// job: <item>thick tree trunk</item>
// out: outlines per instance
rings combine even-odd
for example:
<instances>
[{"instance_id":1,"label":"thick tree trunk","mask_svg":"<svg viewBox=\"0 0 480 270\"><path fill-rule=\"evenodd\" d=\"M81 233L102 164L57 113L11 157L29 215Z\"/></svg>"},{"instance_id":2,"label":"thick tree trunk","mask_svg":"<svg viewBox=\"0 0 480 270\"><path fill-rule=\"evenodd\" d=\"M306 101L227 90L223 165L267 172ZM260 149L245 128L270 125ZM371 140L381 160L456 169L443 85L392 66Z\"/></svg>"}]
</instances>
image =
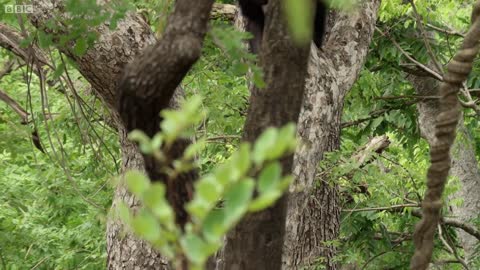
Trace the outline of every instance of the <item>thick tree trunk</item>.
<instances>
[{"instance_id":1,"label":"thick tree trunk","mask_svg":"<svg viewBox=\"0 0 480 270\"><path fill-rule=\"evenodd\" d=\"M325 152L337 150L340 145L340 128L344 97L356 80L365 60L373 33L380 1L376 0L366 1L354 13L337 13L324 47L320 51L312 47L306 90L298 127L298 133L302 142L295 154L293 173L297 176L291 187L289 197L283 260L283 269L299 269L317 264L322 265L327 269L338 269L334 260L336 250L334 246L324 244L338 238L340 210L338 190L336 184L323 182L318 185L316 181L322 180L315 177L318 165Z\"/></svg>"},{"instance_id":2,"label":"thick tree trunk","mask_svg":"<svg viewBox=\"0 0 480 270\"><path fill-rule=\"evenodd\" d=\"M281 8L281 0L270 0L266 11L267 17L261 51L259 57L265 75L266 89L259 89L254 87L251 93L249 109L245 125L243 139L252 143L268 126L280 127L290 122L296 123L300 112L305 85L309 52L309 46L300 47L294 44L287 31L287 26ZM282 197L274 206L261 212L246 216L227 236L220 268L227 270L252 270L263 269L276 270L281 268L281 261L285 221L286 197ZM293 156L282 159L282 169L285 174L291 172Z\"/></svg>"},{"instance_id":3,"label":"thick tree trunk","mask_svg":"<svg viewBox=\"0 0 480 270\"><path fill-rule=\"evenodd\" d=\"M118 128L122 157L122 172L131 169L144 170L144 161L136 146L127 139L127 131L115 108L116 90L120 75L125 65L133 60L136 55L145 48L155 43L155 37L149 26L138 15L128 13L124 19L119 22L117 28L111 31L107 25L102 25L96 29L99 37L93 47L88 49L85 55L78 57L69 50L62 51L77 63L79 71L92 86L95 94L101 98L112 113L112 117ZM107 269L168 269L166 260L162 257L146 243L125 232L120 221L111 218L107 224ZM47 20L51 19L53 12L61 10L62 2L46 0L33 0L35 7L34 12L30 17L31 22L41 30ZM119 201L123 201L132 208L138 207L138 202L120 185L115 192L113 202L113 208Z\"/></svg>"},{"instance_id":4,"label":"thick tree trunk","mask_svg":"<svg viewBox=\"0 0 480 270\"><path fill-rule=\"evenodd\" d=\"M451 151L452 156L451 175L459 180L461 185L460 190L453 196L465 199L461 207L452 206L453 214L462 222L467 223L478 217L480 210L480 180L480 173L475 153L475 142L464 125L462 117L457 127L457 137ZM422 136L431 144L436 138L434 132L435 116L439 114L439 103L437 99L432 99L419 102L417 106L418 114L418 121ZM431 77L425 77L409 75L407 77L419 96L437 96L439 82ZM461 242L465 252L465 262L470 263L475 258L474 253L478 240L474 237L462 230L458 230Z\"/></svg>"}]
</instances>

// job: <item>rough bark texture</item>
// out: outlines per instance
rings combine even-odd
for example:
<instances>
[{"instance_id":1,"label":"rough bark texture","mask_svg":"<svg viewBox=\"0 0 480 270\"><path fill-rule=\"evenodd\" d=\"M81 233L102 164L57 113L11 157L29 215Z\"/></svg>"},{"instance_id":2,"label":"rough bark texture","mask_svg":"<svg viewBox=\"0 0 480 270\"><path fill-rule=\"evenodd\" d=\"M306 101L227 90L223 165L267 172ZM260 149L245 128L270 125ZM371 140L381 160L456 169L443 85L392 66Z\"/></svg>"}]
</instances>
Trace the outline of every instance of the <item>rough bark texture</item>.
<instances>
[{"instance_id":1,"label":"rough bark texture","mask_svg":"<svg viewBox=\"0 0 480 270\"><path fill-rule=\"evenodd\" d=\"M200 56L209 18L210 11L214 0L199 0L192 3L187 0L177 0L172 13L169 17L168 24L161 40L146 50L130 64L126 67L118 88L118 97L117 108L128 131L139 129L145 132L148 136L153 137L160 129L160 111L168 107L176 89L187 73ZM146 170L152 181L163 181L167 188L167 198L175 211L177 223L183 227L188 220L188 215L183 205L193 197L193 182L198 176L196 169L183 173L172 179L163 173L165 167L173 167L172 162L182 156L190 141L183 139L178 139L172 146L163 150L166 161L161 164L152 156L144 156Z\"/></svg>"},{"instance_id":2,"label":"rough bark texture","mask_svg":"<svg viewBox=\"0 0 480 270\"><path fill-rule=\"evenodd\" d=\"M337 269L334 259L336 249L332 246L328 246L323 242L337 239L339 231L339 224L340 210L338 189L336 185L323 182L317 185L315 176L318 164L325 152L337 150L340 144L340 128L344 97L356 80L365 60L374 30L380 0L365 1L356 11L348 14L340 12L336 14L333 26L329 29L327 39L322 50L312 49L309 65L309 75L298 127L298 133L302 141L295 154L293 171L296 177L295 182L291 185L288 206L283 260L283 269L299 269L317 264L323 265L327 269Z\"/></svg>"},{"instance_id":3,"label":"rough bark texture","mask_svg":"<svg viewBox=\"0 0 480 270\"><path fill-rule=\"evenodd\" d=\"M221 19L231 21L233 22L236 18L238 13L238 9L235 5L227 4L222 4L214 3L214 5L212 9L211 16L212 19Z\"/></svg>"},{"instance_id":4,"label":"rough bark texture","mask_svg":"<svg viewBox=\"0 0 480 270\"><path fill-rule=\"evenodd\" d=\"M122 172L131 169L144 170L144 161L136 146L127 139L127 132L115 108L116 97L115 92L120 75L125 65L133 60L139 52L155 42L155 37L149 26L138 16L134 14L129 14L119 23L116 29L110 30L108 25L102 25L95 29L99 35L97 42L81 57L76 56L69 50L62 50L77 63L79 70L86 80L90 82L96 95L100 97L111 110L112 116L118 128L122 159ZM121 222L111 218L107 224L107 269L168 269L166 260L162 257L147 244L130 234L125 234ZM32 1L35 6L34 11L29 20L40 29L55 13L62 17L62 3L51 0L36 0ZM114 193L113 208L119 201L123 201L132 208L138 207L138 202L120 185Z\"/></svg>"},{"instance_id":5,"label":"rough bark texture","mask_svg":"<svg viewBox=\"0 0 480 270\"><path fill-rule=\"evenodd\" d=\"M464 202L462 206L452 208L454 216L460 221L466 223L477 217L480 212L480 182L480 173L475 154L475 143L471 135L464 125L462 119L457 126L457 137L451 151L452 156L451 175L460 181L462 187L453 197L463 198ZM418 114L418 119L421 135L430 143L434 143L436 139L434 131L435 123L435 116L439 114L439 102L436 98L419 102L417 106ZM407 77L419 96L437 96L439 82L431 77L421 77L412 75L408 75ZM459 235L465 252L465 259L467 263L472 262L474 249L478 242L476 238L468 234L462 230L458 230Z\"/></svg>"},{"instance_id":6,"label":"rough bark texture","mask_svg":"<svg viewBox=\"0 0 480 270\"><path fill-rule=\"evenodd\" d=\"M299 47L294 45L288 34L285 20L282 13L280 0L271 0L267 8L267 17L260 56L260 62L264 72L267 87L263 89L254 88L251 93L249 110L245 125L243 139L247 141L254 141L266 127L273 126L278 127L290 122L296 123L299 115L303 97L309 52L308 46ZM286 199L284 196L272 207L262 212L247 216L228 234L223 253L223 261L220 266L221 269L236 270L264 269L275 270L281 268L281 261L285 220L285 207ZM293 155L282 160L282 170L287 173L291 171Z\"/></svg>"}]
</instances>

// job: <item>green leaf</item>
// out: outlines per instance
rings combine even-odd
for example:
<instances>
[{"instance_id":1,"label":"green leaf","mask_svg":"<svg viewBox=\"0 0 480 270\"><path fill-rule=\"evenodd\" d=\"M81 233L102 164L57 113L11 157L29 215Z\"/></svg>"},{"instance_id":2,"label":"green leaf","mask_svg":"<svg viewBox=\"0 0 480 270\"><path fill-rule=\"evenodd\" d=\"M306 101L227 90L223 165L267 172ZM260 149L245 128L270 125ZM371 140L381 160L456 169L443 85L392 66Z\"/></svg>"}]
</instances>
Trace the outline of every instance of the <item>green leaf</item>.
<instances>
[{"instance_id":1,"label":"green leaf","mask_svg":"<svg viewBox=\"0 0 480 270\"><path fill-rule=\"evenodd\" d=\"M65 70L65 65L63 62L59 64L56 68L53 74L53 79L57 79L62 75Z\"/></svg>"},{"instance_id":2,"label":"green leaf","mask_svg":"<svg viewBox=\"0 0 480 270\"><path fill-rule=\"evenodd\" d=\"M257 68L253 68L253 81L255 85L256 86L261 89L265 88L266 86L266 84L263 77L263 73L261 69Z\"/></svg>"},{"instance_id":3,"label":"green leaf","mask_svg":"<svg viewBox=\"0 0 480 270\"><path fill-rule=\"evenodd\" d=\"M153 151L156 150L160 149L161 145L162 147L163 139L163 135L160 133L156 133L150 142L150 146Z\"/></svg>"},{"instance_id":4,"label":"green leaf","mask_svg":"<svg viewBox=\"0 0 480 270\"><path fill-rule=\"evenodd\" d=\"M191 144L185 149L183 157L185 160L189 160L193 159L196 155L199 155L201 151L205 148L206 144L206 140L207 139L203 138Z\"/></svg>"},{"instance_id":5,"label":"green leaf","mask_svg":"<svg viewBox=\"0 0 480 270\"><path fill-rule=\"evenodd\" d=\"M48 34L43 31L38 31L38 39L39 47L43 49L47 48L51 45L53 44L52 37L52 36Z\"/></svg>"},{"instance_id":6,"label":"green leaf","mask_svg":"<svg viewBox=\"0 0 480 270\"><path fill-rule=\"evenodd\" d=\"M133 141L137 142L139 145L141 152L145 154L151 154L154 150L151 143L151 140L143 131L139 130L133 130L128 134L128 138Z\"/></svg>"},{"instance_id":7,"label":"green leaf","mask_svg":"<svg viewBox=\"0 0 480 270\"><path fill-rule=\"evenodd\" d=\"M275 145L275 147L268 152L267 159L270 160L278 159L287 153L294 151L296 144L295 135L296 137L296 131L295 124L290 123L280 128Z\"/></svg>"},{"instance_id":8,"label":"green leaf","mask_svg":"<svg viewBox=\"0 0 480 270\"><path fill-rule=\"evenodd\" d=\"M205 243L199 236L190 233L182 237L180 241L182 248L185 252L185 254L190 261L198 265L203 265L208 258L213 253L210 246Z\"/></svg>"},{"instance_id":9,"label":"green leaf","mask_svg":"<svg viewBox=\"0 0 480 270\"><path fill-rule=\"evenodd\" d=\"M198 196L202 198L205 201L212 204L215 204L220 198L221 193L222 189L219 185L217 181L212 177L206 177L208 178L203 178L196 186L196 191Z\"/></svg>"},{"instance_id":10,"label":"green leaf","mask_svg":"<svg viewBox=\"0 0 480 270\"><path fill-rule=\"evenodd\" d=\"M261 193L270 191L276 187L278 183L281 176L282 169L280 163L278 162L271 162L273 163L268 164L261 172L258 179L258 189Z\"/></svg>"},{"instance_id":11,"label":"green leaf","mask_svg":"<svg viewBox=\"0 0 480 270\"><path fill-rule=\"evenodd\" d=\"M275 147L276 140L278 135L278 130L274 128L270 127L265 130L259 137L256 141L254 145L253 154L253 159L256 164L259 165L265 160L270 150Z\"/></svg>"},{"instance_id":12,"label":"green leaf","mask_svg":"<svg viewBox=\"0 0 480 270\"><path fill-rule=\"evenodd\" d=\"M143 193L150 187L150 179L141 172L136 170L131 170L126 173L125 176L126 183L128 188L132 193L141 198L143 197Z\"/></svg>"},{"instance_id":13,"label":"green leaf","mask_svg":"<svg viewBox=\"0 0 480 270\"><path fill-rule=\"evenodd\" d=\"M203 233L204 236L208 242L213 243L220 241L224 234L228 231L228 227L224 224L225 218L225 213L224 209L215 209L210 211L206 217L202 225Z\"/></svg>"},{"instance_id":14,"label":"green leaf","mask_svg":"<svg viewBox=\"0 0 480 270\"><path fill-rule=\"evenodd\" d=\"M74 54L78 56L81 56L85 54L87 50L88 47L86 39L82 38L80 38L76 40L76 43L73 49Z\"/></svg>"},{"instance_id":15,"label":"green leaf","mask_svg":"<svg viewBox=\"0 0 480 270\"><path fill-rule=\"evenodd\" d=\"M131 222L132 216L128 207L122 200L117 206L117 212L120 219L127 224L130 224Z\"/></svg>"},{"instance_id":16,"label":"green leaf","mask_svg":"<svg viewBox=\"0 0 480 270\"><path fill-rule=\"evenodd\" d=\"M231 181L232 177L231 176L231 171L229 166L226 166L229 164L222 164L215 172L215 176L217 180L220 184L224 186L228 185Z\"/></svg>"},{"instance_id":17,"label":"green leaf","mask_svg":"<svg viewBox=\"0 0 480 270\"><path fill-rule=\"evenodd\" d=\"M281 192L277 190L273 190L262 194L260 196L253 200L249 206L249 211L254 212L260 211L265 209L271 206L282 196Z\"/></svg>"},{"instance_id":18,"label":"green leaf","mask_svg":"<svg viewBox=\"0 0 480 270\"><path fill-rule=\"evenodd\" d=\"M161 221L166 221L174 219L174 215L173 211L171 207L165 198L165 186L161 183L153 183L150 188L145 191L143 195L143 201L146 207L150 208L157 218Z\"/></svg>"},{"instance_id":19,"label":"green leaf","mask_svg":"<svg viewBox=\"0 0 480 270\"><path fill-rule=\"evenodd\" d=\"M225 223L229 229L244 215L248 208L249 203L252 197L254 188L254 182L252 178L247 178L238 182L231 187L225 195Z\"/></svg>"},{"instance_id":20,"label":"green leaf","mask_svg":"<svg viewBox=\"0 0 480 270\"><path fill-rule=\"evenodd\" d=\"M309 44L312 38L313 15L313 10L312 1L308 0L284 0L284 12L287 14L288 24L293 40L302 45Z\"/></svg>"},{"instance_id":21,"label":"green leaf","mask_svg":"<svg viewBox=\"0 0 480 270\"><path fill-rule=\"evenodd\" d=\"M160 237L161 233L160 227L158 223L152 215L147 212L143 211L138 214L138 215L134 217L132 222L132 226L135 232L136 233L143 238L148 241L154 242Z\"/></svg>"},{"instance_id":22,"label":"green leaf","mask_svg":"<svg viewBox=\"0 0 480 270\"><path fill-rule=\"evenodd\" d=\"M250 144L246 143L242 143L240 146L239 150L236 152L234 160L234 165L238 170L240 175L243 176L247 173L250 168L251 164L250 153Z\"/></svg>"},{"instance_id":23,"label":"green leaf","mask_svg":"<svg viewBox=\"0 0 480 270\"><path fill-rule=\"evenodd\" d=\"M188 203L187 202L186 208L189 214L196 220L202 221L207 215L209 210L211 209L211 205L209 203L198 197L195 197L193 200Z\"/></svg>"},{"instance_id":24,"label":"green leaf","mask_svg":"<svg viewBox=\"0 0 480 270\"><path fill-rule=\"evenodd\" d=\"M277 186L279 190L283 192L284 191L288 189L289 185L293 182L294 178L294 176L292 175L287 175L282 178L282 179L278 184Z\"/></svg>"}]
</instances>

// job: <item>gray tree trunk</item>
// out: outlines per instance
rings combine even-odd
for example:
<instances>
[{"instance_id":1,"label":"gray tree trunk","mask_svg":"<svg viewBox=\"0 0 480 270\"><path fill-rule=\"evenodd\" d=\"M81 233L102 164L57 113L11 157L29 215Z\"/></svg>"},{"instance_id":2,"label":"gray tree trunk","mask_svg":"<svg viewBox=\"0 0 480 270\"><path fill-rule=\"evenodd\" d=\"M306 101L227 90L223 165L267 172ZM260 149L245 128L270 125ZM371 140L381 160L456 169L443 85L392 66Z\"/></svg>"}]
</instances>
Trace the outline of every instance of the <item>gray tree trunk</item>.
<instances>
[{"instance_id":1,"label":"gray tree trunk","mask_svg":"<svg viewBox=\"0 0 480 270\"><path fill-rule=\"evenodd\" d=\"M464 202L460 207L452 206L452 212L458 220L467 223L473 219L477 218L480 212L480 173L475 154L475 143L471 135L464 125L462 117L457 127L457 137L451 150L452 158L451 176L458 179L461 185L460 189L453 197L463 198ZM427 141L431 142L435 140L434 128L435 116L438 115L438 100L434 99L420 101L417 106L418 114L418 120L421 134ZM409 75L407 77L419 96L434 96L438 95L438 88L439 82L431 77L425 77ZM465 261L470 264L476 256L474 256L475 246L478 245L478 240L474 237L462 230L458 230L462 246L465 251Z\"/></svg>"},{"instance_id":2,"label":"gray tree trunk","mask_svg":"<svg viewBox=\"0 0 480 270\"><path fill-rule=\"evenodd\" d=\"M334 258L336 251L335 247L324 243L337 239L339 234L339 225L340 210L338 189L335 183L321 182L319 186L316 182L322 180L315 177L318 165L326 152L337 150L340 145L340 127L344 98L356 80L365 60L373 33L378 11L380 0L370 0L362 3L358 9L351 13L345 13L341 12L336 15L324 46L320 51L312 47L306 91L298 126L298 133L301 140L301 145L295 153L293 172L296 177L295 182L291 185L288 205L285 242L284 241L283 269L299 269L312 267L316 264L321 265L330 270L338 268Z\"/></svg>"}]
</instances>

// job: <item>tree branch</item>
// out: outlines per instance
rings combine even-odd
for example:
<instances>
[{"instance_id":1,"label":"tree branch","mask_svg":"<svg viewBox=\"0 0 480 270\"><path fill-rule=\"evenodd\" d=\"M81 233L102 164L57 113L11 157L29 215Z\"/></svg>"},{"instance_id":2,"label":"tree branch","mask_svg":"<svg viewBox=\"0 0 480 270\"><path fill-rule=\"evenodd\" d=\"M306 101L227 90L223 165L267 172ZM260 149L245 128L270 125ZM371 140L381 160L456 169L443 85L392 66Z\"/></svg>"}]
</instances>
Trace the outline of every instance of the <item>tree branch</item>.
<instances>
[{"instance_id":1,"label":"tree branch","mask_svg":"<svg viewBox=\"0 0 480 270\"><path fill-rule=\"evenodd\" d=\"M447 225L457 228L462 229L462 230L480 240L480 230L479 230L474 226L460 221L452 218L448 218L442 217L441 219L441 223ZM411 212L413 216L420 218L423 216L422 213L420 209L416 209Z\"/></svg>"},{"instance_id":2,"label":"tree branch","mask_svg":"<svg viewBox=\"0 0 480 270\"><path fill-rule=\"evenodd\" d=\"M161 40L146 50L132 62L126 66L116 92L117 100L117 108L121 118L128 132L139 128L152 138L160 129L160 111L168 107L177 88L184 77L200 56L204 38L206 34L208 22L213 0L178 0L168 20L167 26ZM171 181L165 181L167 178L160 168L171 164L160 164L154 157L144 155L145 167L150 179L164 181L167 187L167 198L175 210L177 223L182 226L188 221L188 214L184 208L184 203L192 198L193 182L197 177L197 172L194 170L181 174ZM179 138L168 150L164 148L166 159L172 161L178 159L191 141Z\"/></svg>"},{"instance_id":3,"label":"tree branch","mask_svg":"<svg viewBox=\"0 0 480 270\"><path fill-rule=\"evenodd\" d=\"M389 34L389 33L381 31L378 27L374 28L382 35L391 40L391 41L398 50L410 61L426 72L433 76L435 78L440 81L443 81L443 77L437 72L431 69L425 65L421 63L415 59L402 48Z\"/></svg>"},{"instance_id":4,"label":"tree branch","mask_svg":"<svg viewBox=\"0 0 480 270\"><path fill-rule=\"evenodd\" d=\"M11 107L14 112L18 115L19 115L22 120L22 124L24 124L28 123L28 119L29 113L24 109L13 99L5 92L0 89L0 100L4 101L9 107Z\"/></svg>"},{"instance_id":5,"label":"tree branch","mask_svg":"<svg viewBox=\"0 0 480 270\"><path fill-rule=\"evenodd\" d=\"M0 23L0 46L10 51L21 58L21 59L27 63L31 60L29 56L28 48L22 48L20 45L23 39L19 31L12 27L4 23ZM38 59L43 65L48 64L47 58L42 51L38 47L34 46L33 49Z\"/></svg>"},{"instance_id":6,"label":"tree branch","mask_svg":"<svg viewBox=\"0 0 480 270\"><path fill-rule=\"evenodd\" d=\"M414 104L418 102L418 100L414 100L406 102L400 106L398 106L387 108L380 109L370 112L368 117L362 118L355 120L347 122L343 122L341 125L341 129L345 128L358 125L359 124L372 120L379 117L387 112L395 110L405 109L405 108Z\"/></svg>"},{"instance_id":7,"label":"tree branch","mask_svg":"<svg viewBox=\"0 0 480 270\"><path fill-rule=\"evenodd\" d=\"M463 33L453 30L452 30L441 28L437 26L427 23L426 26L438 32L443 33L448 35L452 35L460 37L464 37L465 35Z\"/></svg>"}]
</instances>

